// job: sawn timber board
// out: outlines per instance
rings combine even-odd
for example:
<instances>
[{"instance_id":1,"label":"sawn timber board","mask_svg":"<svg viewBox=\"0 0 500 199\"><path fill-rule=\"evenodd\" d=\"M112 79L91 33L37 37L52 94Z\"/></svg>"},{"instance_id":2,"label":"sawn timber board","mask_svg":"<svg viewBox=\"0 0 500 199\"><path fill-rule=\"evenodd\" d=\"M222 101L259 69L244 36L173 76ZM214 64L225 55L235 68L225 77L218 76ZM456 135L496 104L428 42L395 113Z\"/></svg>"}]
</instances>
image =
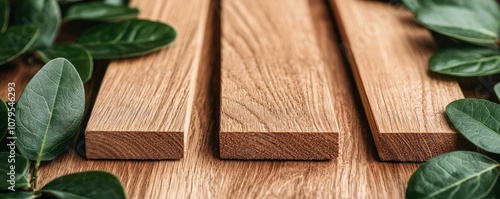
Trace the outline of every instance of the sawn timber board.
<instances>
[{"instance_id":1,"label":"sawn timber board","mask_svg":"<svg viewBox=\"0 0 500 199\"><path fill-rule=\"evenodd\" d=\"M311 12L307 0L231 0L222 2L221 24L222 28L221 39L221 112L219 142L220 146L220 156L225 159L276 159L311 160L334 159L338 154L339 131L333 106L333 102L340 96L333 96L329 89L334 86L327 80L327 65L321 55L314 29Z\"/></svg>"},{"instance_id":2,"label":"sawn timber board","mask_svg":"<svg viewBox=\"0 0 500 199\"><path fill-rule=\"evenodd\" d=\"M149 1L131 0L130 5L138 8L142 11L139 17L168 23L175 27L178 33L178 37L173 45L156 53L141 57L121 60L111 62L105 75L87 126L85 137L86 141L87 157L93 159L181 159L184 154L186 137L191 116L190 115L200 61L205 30L210 2L205 0L187 0Z\"/></svg>"},{"instance_id":3,"label":"sawn timber board","mask_svg":"<svg viewBox=\"0 0 500 199\"><path fill-rule=\"evenodd\" d=\"M330 0L333 10L345 47L356 82L370 125L380 159L387 161L424 161L440 154L462 148L466 145L459 136L450 126L445 115L445 106L455 100L465 98L456 80L435 74L428 70L428 60L437 49L430 32L414 22L412 13L402 6L396 6L380 1L354 0Z\"/></svg>"}]
</instances>

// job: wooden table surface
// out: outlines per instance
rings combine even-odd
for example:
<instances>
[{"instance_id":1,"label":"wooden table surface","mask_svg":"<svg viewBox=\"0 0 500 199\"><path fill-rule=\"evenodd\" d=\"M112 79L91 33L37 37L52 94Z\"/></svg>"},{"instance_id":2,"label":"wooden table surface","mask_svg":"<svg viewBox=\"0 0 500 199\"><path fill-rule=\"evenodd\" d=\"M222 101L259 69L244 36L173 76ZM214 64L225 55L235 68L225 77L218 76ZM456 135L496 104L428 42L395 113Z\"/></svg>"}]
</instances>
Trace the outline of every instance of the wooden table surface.
<instances>
[{"instance_id":1,"label":"wooden table surface","mask_svg":"<svg viewBox=\"0 0 500 199\"><path fill-rule=\"evenodd\" d=\"M218 144L221 70L220 63L220 31L219 4L211 4L210 12L194 97L189 126L187 133L184 159L176 160L154 161L108 160L89 160L78 155L77 151L81 150L82 141L78 139L75 150L70 150L54 161L43 163L39 176L42 186L53 179L65 174L89 170L101 170L108 171L118 176L125 188L129 198L307 198L403 198L408 179L420 164L383 162L379 160L360 97L357 90L352 73L340 51L340 42L336 32L329 5L324 0L303 0L308 2L314 20L313 25L321 56L328 66L326 72L331 85L330 90L334 99L333 104L339 131L339 153L336 159L328 161L255 161L223 160L219 158ZM17 60L14 65L0 69L0 94L5 97L7 82L16 81L22 88L41 66L28 66ZM87 100L93 102L95 98L106 69L106 64L98 63L92 81L86 84ZM91 109L94 103L88 103L87 114ZM161 0L152 2L161 5Z\"/></svg>"}]
</instances>

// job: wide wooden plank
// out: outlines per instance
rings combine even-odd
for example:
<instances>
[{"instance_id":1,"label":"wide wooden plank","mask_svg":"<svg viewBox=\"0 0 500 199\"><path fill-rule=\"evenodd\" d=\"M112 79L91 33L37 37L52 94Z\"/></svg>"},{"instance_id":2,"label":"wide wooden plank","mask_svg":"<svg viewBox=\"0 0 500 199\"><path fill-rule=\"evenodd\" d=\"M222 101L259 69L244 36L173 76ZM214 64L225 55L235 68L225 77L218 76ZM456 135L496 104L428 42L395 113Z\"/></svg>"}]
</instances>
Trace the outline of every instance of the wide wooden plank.
<instances>
[{"instance_id":1,"label":"wide wooden plank","mask_svg":"<svg viewBox=\"0 0 500 199\"><path fill-rule=\"evenodd\" d=\"M430 72L427 65L429 59L435 51L435 44L429 31L414 22L412 14L402 6L395 6L388 3L377 1L347 0L330 0L350 59L351 65L376 144L379 156L382 160L393 161L423 161L440 154L461 148L463 144L458 135L448 125L444 111L447 104L453 101L464 97L457 82L453 79L437 75Z\"/></svg>"},{"instance_id":2,"label":"wide wooden plank","mask_svg":"<svg viewBox=\"0 0 500 199\"><path fill-rule=\"evenodd\" d=\"M130 161L88 160L82 158L71 151L49 163L43 164L39 175L40 187L55 178L65 174L88 170L104 170L116 174L124 184L129 198L133 199L156 198L403 198L407 180L418 164L399 164L379 162L375 152L372 139L362 112L361 102L354 92L355 88L350 75L342 61L328 15L322 0L310 0L316 33L322 56L329 63L325 74L330 74L336 87L331 87L332 93L341 97L334 101L335 115L339 123L339 128L344 134L339 138L341 142L339 156L335 161L226 161L216 158L216 137L219 125L218 120L219 79L221 74L215 62L219 59L213 54L219 52L218 43L211 43L212 39L207 39L204 56L200 70L190 126L189 136L185 158L178 161ZM217 27L217 23L207 25L211 29ZM0 89L5 89L7 85L0 85ZM217 31L214 38L218 38Z\"/></svg>"},{"instance_id":3,"label":"wide wooden plank","mask_svg":"<svg viewBox=\"0 0 500 199\"><path fill-rule=\"evenodd\" d=\"M223 2L221 20L222 28L222 66L220 140L220 157L228 159L331 159L337 157L339 132L332 103L334 99L329 91L330 86L325 75L325 63L320 54L312 23L311 14L306 0L291 1L287 0L237 0Z\"/></svg>"},{"instance_id":4,"label":"wide wooden plank","mask_svg":"<svg viewBox=\"0 0 500 199\"><path fill-rule=\"evenodd\" d=\"M156 20L171 24L175 27L179 35L174 45L164 50L144 57L114 61L110 63L92 112L86 131L86 137L87 157L94 159L179 159L183 157L186 135L190 119L190 113L202 48L204 31L207 20L209 2L204 0L192 0L146 1L132 0L130 4L142 10L140 17L152 20Z\"/></svg>"}]
</instances>

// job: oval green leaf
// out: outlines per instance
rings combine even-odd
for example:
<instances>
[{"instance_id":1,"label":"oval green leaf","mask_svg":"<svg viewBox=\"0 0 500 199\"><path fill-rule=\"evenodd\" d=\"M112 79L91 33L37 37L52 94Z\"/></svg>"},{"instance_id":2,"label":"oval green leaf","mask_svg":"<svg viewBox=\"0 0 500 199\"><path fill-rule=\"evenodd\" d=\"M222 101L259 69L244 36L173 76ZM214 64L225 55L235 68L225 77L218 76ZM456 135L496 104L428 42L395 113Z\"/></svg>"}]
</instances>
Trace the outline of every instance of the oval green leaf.
<instances>
[{"instance_id":1,"label":"oval green leaf","mask_svg":"<svg viewBox=\"0 0 500 199\"><path fill-rule=\"evenodd\" d=\"M46 63L53 59L61 57L67 59L74 65L80 76L80 77L84 83L91 79L93 68L93 61L90 52L80 45L76 44L57 44L43 50L39 50L38 53L43 61Z\"/></svg>"},{"instance_id":2,"label":"oval green leaf","mask_svg":"<svg viewBox=\"0 0 500 199\"><path fill-rule=\"evenodd\" d=\"M116 5L112 5L101 2L87 2L83 3L76 4L68 9L67 13L64 20L76 20L76 19L97 21L114 22L126 20L136 18L140 11L136 8L131 8L127 6Z\"/></svg>"},{"instance_id":3,"label":"oval green leaf","mask_svg":"<svg viewBox=\"0 0 500 199\"><path fill-rule=\"evenodd\" d=\"M76 173L60 177L50 182L44 187L41 189L42 193L51 195L61 199L79 199L83 198L90 199L122 199L126 198L126 195L120 181L112 174L106 172L96 171L88 171L86 172Z\"/></svg>"},{"instance_id":4,"label":"oval green leaf","mask_svg":"<svg viewBox=\"0 0 500 199\"><path fill-rule=\"evenodd\" d=\"M483 47L464 47L462 48L447 48L438 50L430 60L429 65L431 70L438 73L456 76L470 77L471 76L485 76L500 73L500 52L498 49Z\"/></svg>"},{"instance_id":5,"label":"oval green leaf","mask_svg":"<svg viewBox=\"0 0 500 199\"><path fill-rule=\"evenodd\" d=\"M74 66L68 61L62 58L58 58L47 63L33 78L28 84L18 100L16 112L16 122L19 152L28 159L39 162L53 159L62 153L70 146L79 130L84 111L85 103L85 96L83 84Z\"/></svg>"},{"instance_id":6,"label":"oval green leaf","mask_svg":"<svg viewBox=\"0 0 500 199\"><path fill-rule=\"evenodd\" d=\"M416 13L418 9L421 9L419 8L423 7L422 2L419 0L402 0L402 2L408 9L414 13ZM429 1L431 0L426 0Z\"/></svg>"},{"instance_id":7,"label":"oval green leaf","mask_svg":"<svg viewBox=\"0 0 500 199\"><path fill-rule=\"evenodd\" d=\"M18 13L16 17L16 22L24 24L29 23L33 24L39 27L40 31L40 35L35 42L30 48L30 51L38 49L42 49L51 46L54 42L58 32L59 27L61 23L61 15L59 6L56 0L23 0Z\"/></svg>"},{"instance_id":8,"label":"oval green leaf","mask_svg":"<svg viewBox=\"0 0 500 199\"><path fill-rule=\"evenodd\" d=\"M8 108L5 102L0 97L0 141L2 140L6 133L8 129Z\"/></svg>"},{"instance_id":9,"label":"oval green leaf","mask_svg":"<svg viewBox=\"0 0 500 199\"><path fill-rule=\"evenodd\" d=\"M0 198L5 199L32 199L36 198L33 192L27 192L15 191L17 192L1 193L0 194Z\"/></svg>"},{"instance_id":10,"label":"oval green leaf","mask_svg":"<svg viewBox=\"0 0 500 199\"><path fill-rule=\"evenodd\" d=\"M479 12L469 8L463 7L451 6L436 5L420 8L416 16L417 21L432 30L439 33L456 39L478 44L483 44L494 45L499 39L500 21L492 14L485 12Z\"/></svg>"},{"instance_id":11,"label":"oval green leaf","mask_svg":"<svg viewBox=\"0 0 500 199\"><path fill-rule=\"evenodd\" d=\"M499 83L494 86L494 90L498 99L500 100L500 83Z\"/></svg>"},{"instance_id":12,"label":"oval green leaf","mask_svg":"<svg viewBox=\"0 0 500 199\"><path fill-rule=\"evenodd\" d=\"M499 180L494 187L490 193L484 198L482 199L496 199L500 198L500 180Z\"/></svg>"},{"instance_id":13,"label":"oval green leaf","mask_svg":"<svg viewBox=\"0 0 500 199\"><path fill-rule=\"evenodd\" d=\"M30 48L37 38L39 34L39 31L37 27L33 25L15 25L17 26L12 26L8 28L4 33L0 33L0 65L4 64L16 58L25 52Z\"/></svg>"},{"instance_id":14,"label":"oval green leaf","mask_svg":"<svg viewBox=\"0 0 500 199\"><path fill-rule=\"evenodd\" d=\"M9 19L10 11L10 5L9 0L0 0L0 32L4 32L7 28Z\"/></svg>"},{"instance_id":15,"label":"oval green leaf","mask_svg":"<svg viewBox=\"0 0 500 199\"><path fill-rule=\"evenodd\" d=\"M127 5L129 4L129 0L96 0L99 1L104 2L104 3L112 5Z\"/></svg>"},{"instance_id":16,"label":"oval green leaf","mask_svg":"<svg viewBox=\"0 0 500 199\"><path fill-rule=\"evenodd\" d=\"M11 191L18 188L30 187L29 180L29 170L30 164L29 160L23 157L19 154L12 155L8 152L0 152L0 160L3 164L0 164L0 190L9 190ZM11 141L15 143L13 140L10 140L6 143L10 144L12 143L8 143ZM13 171L10 167L14 167Z\"/></svg>"},{"instance_id":17,"label":"oval green leaf","mask_svg":"<svg viewBox=\"0 0 500 199\"><path fill-rule=\"evenodd\" d=\"M474 144L479 147L489 152L500 154L500 105L483 99L462 99L450 103L446 108L446 112L451 121L461 134Z\"/></svg>"},{"instance_id":18,"label":"oval green leaf","mask_svg":"<svg viewBox=\"0 0 500 199\"><path fill-rule=\"evenodd\" d=\"M407 8L416 14L420 8L438 5L444 5L461 7L465 7L476 11L485 12L496 15L496 16L500 16L500 12L497 12L500 8L495 0L482 0L478 1L464 0L401 0Z\"/></svg>"},{"instance_id":19,"label":"oval green leaf","mask_svg":"<svg viewBox=\"0 0 500 199\"><path fill-rule=\"evenodd\" d=\"M58 3L62 4L73 3L83 1L85 0L57 0Z\"/></svg>"},{"instance_id":20,"label":"oval green leaf","mask_svg":"<svg viewBox=\"0 0 500 199\"><path fill-rule=\"evenodd\" d=\"M85 31L81 36L77 42L89 50L95 59L112 59L138 56L147 54L161 49L167 46L175 40L177 35L176 31L170 26L166 24L145 20L133 19L131 20L123 21L116 23L110 23L97 26Z\"/></svg>"},{"instance_id":21,"label":"oval green leaf","mask_svg":"<svg viewBox=\"0 0 500 199\"><path fill-rule=\"evenodd\" d=\"M474 152L461 151L457 151L438 156L424 163L410 178L406 192L406 199L434 198L438 199L443 198L454 198L459 199L482 198L489 194L496 182L500 174L500 166L497 162L482 154Z\"/></svg>"}]
</instances>

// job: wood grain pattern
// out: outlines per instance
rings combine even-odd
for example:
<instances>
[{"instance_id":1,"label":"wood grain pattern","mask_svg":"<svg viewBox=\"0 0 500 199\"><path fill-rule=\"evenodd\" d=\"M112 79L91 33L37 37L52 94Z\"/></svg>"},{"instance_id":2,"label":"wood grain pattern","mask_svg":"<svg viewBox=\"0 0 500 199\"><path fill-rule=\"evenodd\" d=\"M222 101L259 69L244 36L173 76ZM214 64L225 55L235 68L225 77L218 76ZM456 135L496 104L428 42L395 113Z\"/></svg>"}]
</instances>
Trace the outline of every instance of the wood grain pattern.
<instances>
[{"instance_id":1,"label":"wood grain pattern","mask_svg":"<svg viewBox=\"0 0 500 199\"><path fill-rule=\"evenodd\" d=\"M217 31L218 21L208 24L207 38L204 48L195 97L189 127L185 158L177 161L134 161L88 160L81 158L73 151L69 151L53 161L43 163L39 175L41 187L53 179L65 174L89 170L103 170L111 172L118 176L124 185L130 199L168 198L382 198L403 198L407 180L418 164L389 163L379 162L375 152L375 148L364 117L360 101L357 96L349 73L343 64L328 14L322 0L310 0L316 33L321 55L328 64L325 73L332 76L332 84L339 85L331 88L332 94L342 96L333 102L341 132L339 157L334 161L224 161L216 158L217 134L219 125L217 120L219 111L217 106L219 97L220 73L216 64L218 59L215 53L219 52L218 43L211 43L219 37ZM14 75L0 81L8 80L18 82L30 80L29 76ZM6 90L8 85L0 83L0 91ZM94 78L90 84L99 80Z\"/></svg>"},{"instance_id":2,"label":"wood grain pattern","mask_svg":"<svg viewBox=\"0 0 500 199\"><path fill-rule=\"evenodd\" d=\"M325 63L321 56L315 36L309 6L306 0L291 1L287 0L233 0L223 2L221 19L222 33L222 65L220 140L220 157L227 159L293 159L297 160L330 159L337 157L339 132L332 103L335 99L331 95L327 78L325 74Z\"/></svg>"},{"instance_id":3,"label":"wood grain pattern","mask_svg":"<svg viewBox=\"0 0 500 199\"><path fill-rule=\"evenodd\" d=\"M204 31L208 14L209 1L200 0L178 0L150 2L146 1L132 0L131 5L145 11L141 12L140 17L152 20L156 20L171 24L175 27L179 35L174 45L154 54L142 57L111 62L105 76L86 130L87 157L93 159L179 159L183 157L186 136L188 128L196 78L202 49Z\"/></svg>"},{"instance_id":4,"label":"wood grain pattern","mask_svg":"<svg viewBox=\"0 0 500 199\"><path fill-rule=\"evenodd\" d=\"M429 72L427 65L429 59L435 50L435 45L429 31L414 22L412 14L402 6L394 6L384 2L355 0L330 0L350 58L351 65L363 102L378 151L379 156L382 160L395 161L423 161L443 153L462 148L464 144L459 136L448 125L444 110L446 105L453 101L464 97L457 82L453 79L437 75Z\"/></svg>"}]
</instances>

